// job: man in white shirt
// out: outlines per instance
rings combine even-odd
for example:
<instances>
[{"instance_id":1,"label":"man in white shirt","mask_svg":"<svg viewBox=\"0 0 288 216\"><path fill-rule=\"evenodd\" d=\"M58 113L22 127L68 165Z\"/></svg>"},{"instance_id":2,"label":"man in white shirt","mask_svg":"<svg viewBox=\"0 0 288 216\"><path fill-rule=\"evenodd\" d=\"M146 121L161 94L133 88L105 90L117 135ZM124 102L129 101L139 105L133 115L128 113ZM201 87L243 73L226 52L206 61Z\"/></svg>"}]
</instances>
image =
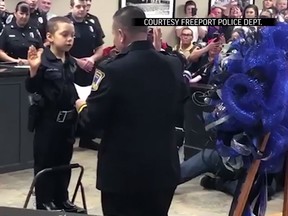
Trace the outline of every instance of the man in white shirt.
<instances>
[{"instance_id":1,"label":"man in white shirt","mask_svg":"<svg viewBox=\"0 0 288 216\"><path fill-rule=\"evenodd\" d=\"M56 15L49 12L51 8L52 2L52 0L38 0L38 8L39 10L47 15L47 20L51 19L51 18L56 16Z\"/></svg>"}]
</instances>

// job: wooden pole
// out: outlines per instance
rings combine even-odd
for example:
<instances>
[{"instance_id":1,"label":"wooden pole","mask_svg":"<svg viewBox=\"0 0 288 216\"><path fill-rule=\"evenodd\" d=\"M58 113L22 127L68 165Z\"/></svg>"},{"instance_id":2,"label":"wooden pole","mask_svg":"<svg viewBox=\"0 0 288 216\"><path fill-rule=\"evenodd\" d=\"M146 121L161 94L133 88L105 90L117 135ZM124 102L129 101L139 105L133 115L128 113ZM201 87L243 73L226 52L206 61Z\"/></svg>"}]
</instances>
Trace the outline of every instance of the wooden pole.
<instances>
[{"instance_id":1,"label":"wooden pole","mask_svg":"<svg viewBox=\"0 0 288 216\"><path fill-rule=\"evenodd\" d=\"M242 186L240 194L237 200L236 206L234 211L233 216L242 216L251 190L253 184L255 179L255 177L258 171L261 160L255 160L252 164L247 173L247 175L245 181ZM262 152L264 152L268 141L270 136L270 133L269 133L265 135L263 140L260 146L259 150Z\"/></svg>"},{"instance_id":2,"label":"wooden pole","mask_svg":"<svg viewBox=\"0 0 288 216\"><path fill-rule=\"evenodd\" d=\"M286 154L285 162L284 173L285 177L284 184L284 192L283 209L283 214L281 215L286 216L288 216L288 154Z\"/></svg>"}]
</instances>

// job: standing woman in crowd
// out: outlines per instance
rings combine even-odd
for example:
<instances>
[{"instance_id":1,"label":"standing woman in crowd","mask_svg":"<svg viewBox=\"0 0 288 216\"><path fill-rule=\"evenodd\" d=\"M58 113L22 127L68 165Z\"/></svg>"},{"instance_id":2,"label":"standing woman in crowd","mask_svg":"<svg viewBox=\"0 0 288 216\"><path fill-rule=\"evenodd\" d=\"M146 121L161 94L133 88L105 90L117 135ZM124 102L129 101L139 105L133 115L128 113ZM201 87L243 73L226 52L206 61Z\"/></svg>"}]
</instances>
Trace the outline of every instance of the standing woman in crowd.
<instances>
[{"instance_id":1,"label":"standing woman in crowd","mask_svg":"<svg viewBox=\"0 0 288 216\"><path fill-rule=\"evenodd\" d=\"M275 6L275 0L263 0L262 5L263 9L259 11L259 15L262 11L263 10L265 10L269 9Z\"/></svg>"},{"instance_id":2,"label":"standing woman in crowd","mask_svg":"<svg viewBox=\"0 0 288 216\"><path fill-rule=\"evenodd\" d=\"M228 7L227 6L228 11L226 10L225 9L224 14L223 18L242 18L242 8L238 5L232 5ZM225 39L227 42L230 38L231 40L231 36L234 29L234 26L223 26L223 31Z\"/></svg>"},{"instance_id":3,"label":"standing woman in crowd","mask_svg":"<svg viewBox=\"0 0 288 216\"><path fill-rule=\"evenodd\" d=\"M255 18L259 17L259 11L257 6L253 4L249 4L251 5L248 5L244 8L243 13L243 18ZM247 31L254 29L252 30L257 30L257 29L256 25L255 27L251 26L253 27L239 26L237 26L233 29L236 30L241 29L243 33L246 33ZM237 31L237 35L239 32L240 31Z\"/></svg>"},{"instance_id":4,"label":"standing woman in crowd","mask_svg":"<svg viewBox=\"0 0 288 216\"><path fill-rule=\"evenodd\" d=\"M20 1L16 6L14 15L15 17L10 24L5 26L0 36L0 57L1 61L9 62L13 63L22 64L28 64L27 58L28 48L32 45L38 49L43 46L42 39L38 30L33 26L28 23L30 16L30 10L29 5L24 1Z\"/></svg>"},{"instance_id":5,"label":"standing woman in crowd","mask_svg":"<svg viewBox=\"0 0 288 216\"><path fill-rule=\"evenodd\" d=\"M184 11L186 19L187 18L197 18L197 6L195 2L191 0L187 0L184 6ZM193 32L193 41L191 42L197 42L199 38L200 39L203 39L205 36L207 32L207 28L204 26L188 26ZM182 26L177 26L176 29L176 36L180 38L182 31L184 27Z\"/></svg>"}]
</instances>

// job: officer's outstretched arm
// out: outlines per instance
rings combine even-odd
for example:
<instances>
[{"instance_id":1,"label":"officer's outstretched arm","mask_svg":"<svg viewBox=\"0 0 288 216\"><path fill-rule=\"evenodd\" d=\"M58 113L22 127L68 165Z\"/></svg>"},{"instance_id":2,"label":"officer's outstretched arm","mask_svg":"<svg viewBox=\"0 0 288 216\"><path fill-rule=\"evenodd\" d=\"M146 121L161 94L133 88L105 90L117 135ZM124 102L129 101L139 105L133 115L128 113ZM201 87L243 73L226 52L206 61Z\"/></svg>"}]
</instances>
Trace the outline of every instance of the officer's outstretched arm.
<instances>
[{"instance_id":1,"label":"officer's outstretched arm","mask_svg":"<svg viewBox=\"0 0 288 216\"><path fill-rule=\"evenodd\" d=\"M91 92L85 103L79 104L76 101L76 106L79 116L79 126L87 132L93 136L98 130L102 130L108 127L110 121L111 113L111 109L113 105L113 91L111 83L111 78L108 72L103 72L99 70L96 70L91 89Z\"/></svg>"}]
</instances>

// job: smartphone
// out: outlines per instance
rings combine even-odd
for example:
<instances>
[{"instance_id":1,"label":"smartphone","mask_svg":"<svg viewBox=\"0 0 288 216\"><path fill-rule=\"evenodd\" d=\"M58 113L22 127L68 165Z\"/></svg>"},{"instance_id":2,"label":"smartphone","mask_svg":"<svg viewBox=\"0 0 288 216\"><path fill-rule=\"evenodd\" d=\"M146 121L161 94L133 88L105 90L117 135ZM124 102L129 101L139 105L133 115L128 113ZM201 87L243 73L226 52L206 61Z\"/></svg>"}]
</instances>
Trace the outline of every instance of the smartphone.
<instances>
[{"instance_id":1,"label":"smartphone","mask_svg":"<svg viewBox=\"0 0 288 216\"><path fill-rule=\"evenodd\" d=\"M218 42L220 39L220 34L218 32L214 32L216 33L213 33L213 39L215 39L214 42Z\"/></svg>"}]
</instances>

